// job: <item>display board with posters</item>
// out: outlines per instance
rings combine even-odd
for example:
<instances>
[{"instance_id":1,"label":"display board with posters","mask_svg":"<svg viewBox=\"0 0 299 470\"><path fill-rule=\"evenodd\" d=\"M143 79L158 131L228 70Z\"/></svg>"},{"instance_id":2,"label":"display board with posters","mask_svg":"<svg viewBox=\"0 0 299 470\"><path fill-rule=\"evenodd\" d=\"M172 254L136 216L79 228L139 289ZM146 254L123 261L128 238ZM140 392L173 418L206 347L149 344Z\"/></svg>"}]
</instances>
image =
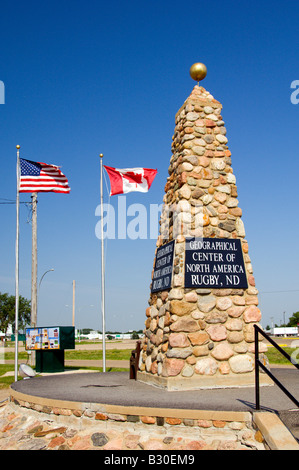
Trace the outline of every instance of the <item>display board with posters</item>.
<instances>
[{"instance_id":1,"label":"display board with posters","mask_svg":"<svg viewBox=\"0 0 299 470\"><path fill-rule=\"evenodd\" d=\"M41 328L26 328L26 350L41 350L56 349L60 349L60 331L59 327L45 327Z\"/></svg>"}]
</instances>

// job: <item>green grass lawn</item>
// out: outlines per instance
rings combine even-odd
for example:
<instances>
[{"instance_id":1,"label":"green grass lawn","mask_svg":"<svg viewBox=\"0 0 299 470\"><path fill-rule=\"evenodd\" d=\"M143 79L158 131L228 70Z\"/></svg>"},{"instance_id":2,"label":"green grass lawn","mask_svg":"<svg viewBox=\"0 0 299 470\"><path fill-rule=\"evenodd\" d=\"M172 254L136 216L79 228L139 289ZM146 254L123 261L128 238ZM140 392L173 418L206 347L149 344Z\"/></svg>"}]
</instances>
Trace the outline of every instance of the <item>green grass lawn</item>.
<instances>
[{"instance_id":1,"label":"green grass lawn","mask_svg":"<svg viewBox=\"0 0 299 470\"><path fill-rule=\"evenodd\" d=\"M0 364L0 390L6 388L7 388L11 385L10 384L14 382L14 378L13 376L9 376L3 377L3 373L4 374L9 371L14 371L14 365L4 364Z\"/></svg>"},{"instance_id":2,"label":"green grass lawn","mask_svg":"<svg viewBox=\"0 0 299 470\"><path fill-rule=\"evenodd\" d=\"M102 349L96 350L65 350L65 360L95 360L102 359L103 356ZM110 350L106 350L106 360L129 360L131 355L131 350L123 350L114 349ZM15 354L14 352L6 352L1 354L0 355L0 362L4 360L14 360ZM18 356L20 360L26 361L28 357L28 352L19 352Z\"/></svg>"},{"instance_id":3,"label":"green grass lawn","mask_svg":"<svg viewBox=\"0 0 299 470\"><path fill-rule=\"evenodd\" d=\"M290 363L275 347L271 346L269 346L266 355L268 357L270 365L271 364L279 364L290 365ZM293 351L294 352L299 349L298 348L282 347L282 348L285 352L291 356L292 356ZM298 362L299 360L299 352L296 359Z\"/></svg>"},{"instance_id":4,"label":"green grass lawn","mask_svg":"<svg viewBox=\"0 0 299 470\"><path fill-rule=\"evenodd\" d=\"M103 358L102 348L97 350L69 350L65 352L65 360L99 360ZM131 350L123 350L114 349L110 350L106 350L106 360L125 360L129 361L131 354Z\"/></svg>"}]
</instances>

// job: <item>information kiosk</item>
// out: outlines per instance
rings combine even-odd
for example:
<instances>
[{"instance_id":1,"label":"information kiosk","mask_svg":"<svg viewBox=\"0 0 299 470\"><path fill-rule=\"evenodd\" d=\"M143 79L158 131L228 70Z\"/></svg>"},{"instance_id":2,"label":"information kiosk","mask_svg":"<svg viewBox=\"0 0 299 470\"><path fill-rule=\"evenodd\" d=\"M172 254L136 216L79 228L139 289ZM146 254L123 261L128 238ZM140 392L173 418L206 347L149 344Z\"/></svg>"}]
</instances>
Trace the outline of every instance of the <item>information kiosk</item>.
<instances>
[{"instance_id":1,"label":"information kiosk","mask_svg":"<svg viewBox=\"0 0 299 470\"><path fill-rule=\"evenodd\" d=\"M36 372L64 372L64 353L65 349L75 349L75 328L66 326L67 327L58 326L60 327L50 327L28 328L26 330L26 345L25 347L27 351L36 351Z\"/></svg>"}]
</instances>

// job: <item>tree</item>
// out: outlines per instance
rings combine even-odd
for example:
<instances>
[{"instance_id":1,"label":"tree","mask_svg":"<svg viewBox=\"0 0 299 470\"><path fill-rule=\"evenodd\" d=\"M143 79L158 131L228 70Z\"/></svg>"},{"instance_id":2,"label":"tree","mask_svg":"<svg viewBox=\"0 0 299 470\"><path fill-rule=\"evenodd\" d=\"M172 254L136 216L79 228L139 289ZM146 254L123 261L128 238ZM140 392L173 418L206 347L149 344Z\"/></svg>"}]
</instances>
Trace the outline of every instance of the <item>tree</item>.
<instances>
[{"instance_id":1,"label":"tree","mask_svg":"<svg viewBox=\"0 0 299 470\"><path fill-rule=\"evenodd\" d=\"M10 295L6 293L0 293L0 329L6 336L7 330L9 325L12 325L13 329L15 328L15 296ZM31 309L30 305L30 301L19 295L19 320L18 318L19 329L23 329L30 324Z\"/></svg>"},{"instance_id":2,"label":"tree","mask_svg":"<svg viewBox=\"0 0 299 470\"><path fill-rule=\"evenodd\" d=\"M293 313L292 317L289 318L289 324L288 322L287 326L292 327L296 327L299 322L299 311L295 313Z\"/></svg>"}]
</instances>

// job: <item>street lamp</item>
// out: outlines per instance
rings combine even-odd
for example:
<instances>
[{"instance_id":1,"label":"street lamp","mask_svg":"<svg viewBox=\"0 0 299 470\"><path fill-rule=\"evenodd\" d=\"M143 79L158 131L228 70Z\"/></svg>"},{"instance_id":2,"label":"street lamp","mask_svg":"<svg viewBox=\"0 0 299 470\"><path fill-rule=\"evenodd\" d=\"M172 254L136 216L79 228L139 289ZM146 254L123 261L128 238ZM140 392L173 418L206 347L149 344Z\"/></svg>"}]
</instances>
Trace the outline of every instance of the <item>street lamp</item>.
<instances>
[{"instance_id":1,"label":"street lamp","mask_svg":"<svg viewBox=\"0 0 299 470\"><path fill-rule=\"evenodd\" d=\"M46 271L45 271L40 280L38 289L37 300L37 311L38 309L39 293L40 289L41 283L45 275L49 272L54 271L54 269L52 268L50 269Z\"/></svg>"}]
</instances>

